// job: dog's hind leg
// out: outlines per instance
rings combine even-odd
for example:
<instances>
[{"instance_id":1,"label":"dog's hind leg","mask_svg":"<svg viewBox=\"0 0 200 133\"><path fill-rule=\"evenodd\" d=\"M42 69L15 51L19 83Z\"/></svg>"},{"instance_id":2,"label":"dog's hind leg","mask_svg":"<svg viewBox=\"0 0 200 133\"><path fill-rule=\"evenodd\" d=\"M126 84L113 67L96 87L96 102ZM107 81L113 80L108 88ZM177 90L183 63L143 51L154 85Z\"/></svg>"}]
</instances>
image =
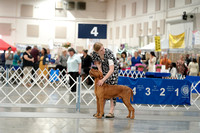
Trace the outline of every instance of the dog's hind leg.
<instances>
[{"instance_id":1,"label":"dog's hind leg","mask_svg":"<svg viewBox=\"0 0 200 133\"><path fill-rule=\"evenodd\" d=\"M131 110L131 114L132 114L130 117L130 119L134 119L135 117L134 112L135 114L135 110L132 106L129 99L128 101L127 101L127 102L129 110Z\"/></svg>"},{"instance_id":2,"label":"dog's hind leg","mask_svg":"<svg viewBox=\"0 0 200 133\"><path fill-rule=\"evenodd\" d=\"M129 118L134 119L134 109L131 104L130 101L130 99L126 97L122 99L124 100L123 101L127 108L129 112L128 116L126 117ZM132 115L131 116L131 114L132 114Z\"/></svg>"},{"instance_id":3,"label":"dog's hind leg","mask_svg":"<svg viewBox=\"0 0 200 133\"><path fill-rule=\"evenodd\" d=\"M127 118L130 118L131 112L131 111L128 107L128 105L125 97L124 100L122 97L123 102L127 108L129 112Z\"/></svg>"}]
</instances>

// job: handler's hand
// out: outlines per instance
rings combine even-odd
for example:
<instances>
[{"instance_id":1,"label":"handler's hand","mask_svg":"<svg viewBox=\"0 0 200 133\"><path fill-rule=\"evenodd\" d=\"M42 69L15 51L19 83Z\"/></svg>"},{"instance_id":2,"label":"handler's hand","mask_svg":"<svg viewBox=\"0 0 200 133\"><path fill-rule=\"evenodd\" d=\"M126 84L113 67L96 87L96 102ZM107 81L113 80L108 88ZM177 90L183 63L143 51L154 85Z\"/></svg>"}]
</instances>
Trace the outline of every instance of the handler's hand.
<instances>
[{"instance_id":1,"label":"handler's hand","mask_svg":"<svg viewBox=\"0 0 200 133\"><path fill-rule=\"evenodd\" d=\"M97 84L99 85L97 86L102 86L104 82L104 80L102 79L100 80L99 80Z\"/></svg>"}]
</instances>

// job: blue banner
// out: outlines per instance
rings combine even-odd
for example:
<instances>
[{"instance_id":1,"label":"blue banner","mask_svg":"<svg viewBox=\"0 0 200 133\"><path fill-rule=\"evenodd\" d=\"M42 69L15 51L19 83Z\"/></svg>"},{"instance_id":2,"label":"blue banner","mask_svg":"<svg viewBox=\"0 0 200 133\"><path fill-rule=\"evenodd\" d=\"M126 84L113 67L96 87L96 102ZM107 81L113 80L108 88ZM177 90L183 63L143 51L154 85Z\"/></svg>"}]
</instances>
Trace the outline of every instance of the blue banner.
<instances>
[{"instance_id":1,"label":"blue banner","mask_svg":"<svg viewBox=\"0 0 200 133\"><path fill-rule=\"evenodd\" d=\"M196 86L195 89L193 89L192 93L197 93L197 92L200 93L200 84L199 83L200 82L200 77L199 76L186 76L186 78L185 79L188 80L190 83L193 83L194 86ZM197 89L195 90L195 89Z\"/></svg>"},{"instance_id":2,"label":"blue banner","mask_svg":"<svg viewBox=\"0 0 200 133\"><path fill-rule=\"evenodd\" d=\"M127 77L119 77L118 82L119 85L125 85L130 87L133 91L134 97L134 101L130 103L139 104L154 104L173 105L186 105L184 104L190 105L190 94L191 84L189 81L185 80L162 79L146 78L141 78L135 79ZM117 101L120 102L122 102L122 100L119 100L117 97Z\"/></svg>"},{"instance_id":3,"label":"blue banner","mask_svg":"<svg viewBox=\"0 0 200 133\"><path fill-rule=\"evenodd\" d=\"M102 39L106 39L107 37L107 25L105 24L78 24L78 38L89 38Z\"/></svg>"}]
</instances>

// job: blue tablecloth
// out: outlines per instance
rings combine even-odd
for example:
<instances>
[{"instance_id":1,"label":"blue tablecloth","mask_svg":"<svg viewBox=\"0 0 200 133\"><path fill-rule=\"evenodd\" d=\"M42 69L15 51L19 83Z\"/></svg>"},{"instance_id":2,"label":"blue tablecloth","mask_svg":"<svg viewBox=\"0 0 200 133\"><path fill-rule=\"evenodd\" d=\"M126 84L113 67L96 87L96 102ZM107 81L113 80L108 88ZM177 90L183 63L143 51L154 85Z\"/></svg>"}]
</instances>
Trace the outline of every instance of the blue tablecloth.
<instances>
[{"instance_id":1,"label":"blue tablecloth","mask_svg":"<svg viewBox=\"0 0 200 133\"><path fill-rule=\"evenodd\" d=\"M191 83L187 80L168 79L148 78L141 78L135 79L127 77L119 77L118 82L119 85L125 85L133 89L134 99L134 101L130 103L139 104L154 104L173 105L186 105L184 104L190 105L190 95ZM122 102L122 100L117 99L117 102Z\"/></svg>"},{"instance_id":2,"label":"blue tablecloth","mask_svg":"<svg viewBox=\"0 0 200 133\"><path fill-rule=\"evenodd\" d=\"M49 78L50 82L59 81L59 70L55 70L51 69L50 72L50 77Z\"/></svg>"},{"instance_id":3,"label":"blue tablecloth","mask_svg":"<svg viewBox=\"0 0 200 133\"><path fill-rule=\"evenodd\" d=\"M168 73L156 72L146 72L145 75L147 77L160 78L164 77L168 77L172 74Z\"/></svg>"},{"instance_id":4,"label":"blue tablecloth","mask_svg":"<svg viewBox=\"0 0 200 133\"><path fill-rule=\"evenodd\" d=\"M188 80L190 83L193 83L194 86L200 81L200 76L186 76L186 78L185 79ZM197 91L200 93L200 84L199 84L196 86L196 90L193 90L192 93L197 93ZM196 91L196 90L198 90Z\"/></svg>"}]
</instances>

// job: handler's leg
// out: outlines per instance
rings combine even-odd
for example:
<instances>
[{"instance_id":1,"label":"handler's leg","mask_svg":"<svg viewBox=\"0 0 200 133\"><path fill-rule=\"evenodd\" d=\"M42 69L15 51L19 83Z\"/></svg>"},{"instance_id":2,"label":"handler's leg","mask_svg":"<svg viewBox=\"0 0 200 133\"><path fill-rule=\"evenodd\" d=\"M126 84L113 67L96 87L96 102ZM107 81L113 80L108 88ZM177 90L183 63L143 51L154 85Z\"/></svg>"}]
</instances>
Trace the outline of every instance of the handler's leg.
<instances>
[{"instance_id":1,"label":"handler's leg","mask_svg":"<svg viewBox=\"0 0 200 133\"><path fill-rule=\"evenodd\" d=\"M110 99L110 109L109 113L114 114L114 108L115 108L114 104L114 100L112 99Z\"/></svg>"},{"instance_id":2,"label":"handler's leg","mask_svg":"<svg viewBox=\"0 0 200 133\"><path fill-rule=\"evenodd\" d=\"M108 118L114 118L114 110L115 106L114 101L113 99L110 99L110 109L109 114L105 117Z\"/></svg>"}]
</instances>

